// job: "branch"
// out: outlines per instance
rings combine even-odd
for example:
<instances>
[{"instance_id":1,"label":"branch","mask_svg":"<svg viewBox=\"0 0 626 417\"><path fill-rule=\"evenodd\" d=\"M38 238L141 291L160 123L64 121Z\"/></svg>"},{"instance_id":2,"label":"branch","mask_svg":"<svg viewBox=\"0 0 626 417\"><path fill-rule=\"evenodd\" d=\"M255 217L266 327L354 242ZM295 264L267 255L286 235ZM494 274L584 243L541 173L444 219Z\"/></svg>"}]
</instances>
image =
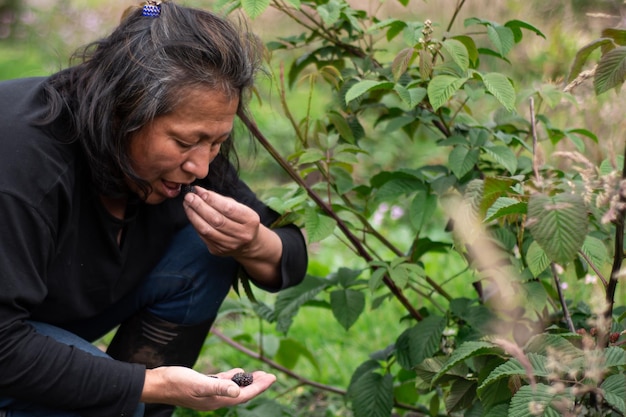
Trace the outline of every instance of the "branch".
<instances>
[{"instance_id":1,"label":"branch","mask_svg":"<svg viewBox=\"0 0 626 417\"><path fill-rule=\"evenodd\" d=\"M238 116L251 133L289 175L300 187L306 191L308 196L312 199L319 208L336 222L339 228L354 247L359 256L360 256L369 263L374 259L372 257L363 246L358 238L351 232L346 224L334 211L301 177L293 168L271 144L258 128L255 122L247 115L242 111L238 111ZM419 321L423 319L422 315L417 311L406 297L400 288L387 275L382 278L384 283L407 310L413 318Z\"/></svg>"},{"instance_id":2,"label":"branch","mask_svg":"<svg viewBox=\"0 0 626 417\"><path fill-rule=\"evenodd\" d=\"M586 254L581 250L579 250L579 253L587 263L593 270L600 279L602 282L605 288L606 288L608 284L606 279L601 272Z\"/></svg>"},{"instance_id":3,"label":"branch","mask_svg":"<svg viewBox=\"0 0 626 417\"><path fill-rule=\"evenodd\" d=\"M574 326L563 294L559 277L554 263L552 262L550 265L558 295L562 310L567 324L569 329L573 333L577 332Z\"/></svg>"},{"instance_id":4,"label":"branch","mask_svg":"<svg viewBox=\"0 0 626 417\"><path fill-rule=\"evenodd\" d=\"M325 391L334 393L343 396L347 396L347 391L339 388L324 384L305 378L289 369L266 357L246 347L227 336L214 326L211 330L211 333L230 346L252 358L258 360L274 369L283 373L296 380L301 384L306 385ZM394 407L417 412L424 411L420 408L416 407L407 404L399 403L394 400Z\"/></svg>"},{"instance_id":5,"label":"branch","mask_svg":"<svg viewBox=\"0 0 626 417\"><path fill-rule=\"evenodd\" d=\"M610 277L606 291L606 299L607 308L604 315L606 326L606 331L602 331L599 340L600 346L608 346L608 336L611 326L615 294L620 272L624 257L624 225L626 212L623 207L618 207L618 213L614 222L616 228L615 232L614 253L614 257ZM626 198L622 192L620 192L619 203L626 203ZM626 179L626 162L622 171L622 180ZM624 152L626 157L626 146Z\"/></svg>"}]
</instances>

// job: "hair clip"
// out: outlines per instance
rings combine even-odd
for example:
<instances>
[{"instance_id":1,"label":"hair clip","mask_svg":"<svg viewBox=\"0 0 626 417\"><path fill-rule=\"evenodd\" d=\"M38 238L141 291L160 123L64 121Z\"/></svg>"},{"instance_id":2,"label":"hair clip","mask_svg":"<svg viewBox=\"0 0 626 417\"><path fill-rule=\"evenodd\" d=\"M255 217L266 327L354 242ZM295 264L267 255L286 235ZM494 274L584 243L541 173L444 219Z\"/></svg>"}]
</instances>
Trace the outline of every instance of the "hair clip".
<instances>
[{"instance_id":1,"label":"hair clip","mask_svg":"<svg viewBox=\"0 0 626 417\"><path fill-rule=\"evenodd\" d=\"M161 1L148 0L146 3L143 7L142 12L142 16L152 17L156 17L160 16L161 11L161 7L160 5Z\"/></svg>"}]
</instances>

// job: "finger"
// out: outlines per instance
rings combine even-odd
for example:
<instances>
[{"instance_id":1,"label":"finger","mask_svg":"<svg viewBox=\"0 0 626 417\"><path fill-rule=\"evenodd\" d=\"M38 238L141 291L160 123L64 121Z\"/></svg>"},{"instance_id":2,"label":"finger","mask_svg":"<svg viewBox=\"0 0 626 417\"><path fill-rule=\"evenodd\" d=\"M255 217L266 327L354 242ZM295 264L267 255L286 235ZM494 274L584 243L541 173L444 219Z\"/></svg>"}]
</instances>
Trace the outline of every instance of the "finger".
<instances>
[{"instance_id":1,"label":"finger","mask_svg":"<svg viewBox=\"0 0 626 417\"><path fill-rule=\"evenodd\" d=\"M227 217L205 201L201 196L190 193L185 196L185 202L184 206L190 221L193 221L196 226L196 230L206 226L216 230L224 228L227 222Z\"/></svg>"},{"instance_id":2,"label":"finger","mask_svg":"<svg viewBox=\"0 0 626 417\"><path fill-rule=\"evenodd\" d=\"M205 203L222 215L227 218L238 223L247 223L249 214L245 206L238 203L233 199L199 187L197 193Z\"/></svg>"},{"instance_id":3,"label":"finger","mask_svg":"<svg viewBox=\"0 0 626 417\"><path fill-rule=\"evenodd\" d=\"M212 376L205 376L207 380L207 389L203 394L207 396L215 395L229 397L234 398L238 397L241 391L240 387L238 385L228 378L223 378L216 376L210 375Z\"/></svg>"}]
</instances>

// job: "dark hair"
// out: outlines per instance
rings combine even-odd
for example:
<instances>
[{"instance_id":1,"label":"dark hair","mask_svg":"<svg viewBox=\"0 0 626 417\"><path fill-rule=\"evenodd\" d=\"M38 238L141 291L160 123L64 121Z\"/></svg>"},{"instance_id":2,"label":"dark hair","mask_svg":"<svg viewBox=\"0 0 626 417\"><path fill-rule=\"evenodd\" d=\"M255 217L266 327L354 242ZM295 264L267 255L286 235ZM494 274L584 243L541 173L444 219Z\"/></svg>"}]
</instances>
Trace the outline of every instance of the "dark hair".
<instances>
[{"instance_id":1,"label":"dark hair","mask_svg":"<svg viewBox=\"0 0 626 417\"><path fill-rule=\"evenodd\" d=\"M46 85L48 100L48 112L43 122L48 124L68 112L71 123L69 141L79 141L85 153L97 192L112 196L129 193L124 178L131 178L144 193L149 193L149 185L135 174L131 166L127 151L131 134L158 116L171 112L183 97L186 89L202 86L239 96L239 112L245 112L246 92L252 87L259 64L259 48L255 37L226 20L210 12L179 6L171 2L162 2L160 17L142 17L141 7L127 14L116 29L107 37L89 44L73 56L82 62L50 77ZM211 166L211 175L219 173L234 154L232 137L222 145L221 155Z\"/></svg>"}]
</instances>

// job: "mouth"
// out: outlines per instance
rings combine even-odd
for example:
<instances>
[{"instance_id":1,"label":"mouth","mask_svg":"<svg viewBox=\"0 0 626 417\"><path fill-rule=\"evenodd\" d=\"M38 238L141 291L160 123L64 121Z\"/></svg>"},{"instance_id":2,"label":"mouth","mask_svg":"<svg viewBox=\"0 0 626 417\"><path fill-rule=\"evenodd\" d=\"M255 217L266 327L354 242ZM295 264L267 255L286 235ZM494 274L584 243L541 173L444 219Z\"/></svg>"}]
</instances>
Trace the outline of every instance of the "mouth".
<instances>
[{"instance_id":1,"label":"mouth","mask_svg":"<svg viewBox=\"0 0 626 417\"><path fill-rule=\"evenodd\" d=\"M177 197L180 193L183 186L183 184L164 180L160 181L163 185L162 190L167 197L169 198L173 198Z\"/></svg>"}]
</instances>

